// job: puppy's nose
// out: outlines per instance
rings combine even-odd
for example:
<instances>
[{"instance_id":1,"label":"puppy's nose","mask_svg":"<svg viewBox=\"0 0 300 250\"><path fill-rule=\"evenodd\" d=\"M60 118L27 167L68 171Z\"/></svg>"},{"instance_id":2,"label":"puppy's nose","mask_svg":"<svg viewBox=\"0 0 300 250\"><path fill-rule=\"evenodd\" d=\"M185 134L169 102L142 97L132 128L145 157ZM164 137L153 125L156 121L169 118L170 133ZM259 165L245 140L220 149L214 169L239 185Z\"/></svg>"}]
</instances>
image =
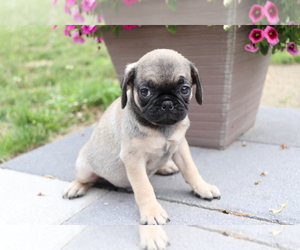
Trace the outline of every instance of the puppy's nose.
<instances>
[{"instance_id":1,"label":"puppy's nose","mask_svg":"<svg viewBox=\"0 0 300 250\"><path fill-rule=\"evenodd\" d=\"M169 110L173 110L174 108L172 101L168 100L167 100L163 102L161 108L163 110L167 110L165 109Z\"/></svg>"}]
</instances>

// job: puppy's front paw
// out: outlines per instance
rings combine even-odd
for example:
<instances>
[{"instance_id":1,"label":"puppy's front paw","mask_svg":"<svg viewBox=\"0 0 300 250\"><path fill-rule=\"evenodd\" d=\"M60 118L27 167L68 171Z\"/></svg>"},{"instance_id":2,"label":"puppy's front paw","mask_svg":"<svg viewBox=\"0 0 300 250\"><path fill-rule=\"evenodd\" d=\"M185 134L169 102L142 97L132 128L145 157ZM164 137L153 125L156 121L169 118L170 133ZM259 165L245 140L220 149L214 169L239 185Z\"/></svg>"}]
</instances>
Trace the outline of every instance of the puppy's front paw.
<instances>
[{"instance_id":1,"label":"puppy's front paw","mask_svg":"<svg viewBox=\"0 0 300 250\"><path fill-rule=\"evenodd\" d=\"M170 245L166 234L162 227L158 225L141 225L139 226L140 236L140 243L141 249L150 250L160 250L165 249Z\"/></svg>"},{"instance_id":2,"label":"puppy's front paw","mask_svg":"<svg viewBox=\"0 0 300 250\"><path fill-rule=\"evenodd\" d=\"M193 190L196 195L203 199L211 201L213 199L219 199L221 198L221 194L219 190L216 186L209 184L205 182L199 185Z\"/></svg>"},{"instance_id":3,"label":"puppy's front paw","mask_svg":"<svg viewBox=\"0 0 300 250\"><path fill-rule=\"evenodd\" d=\"M74 180L76 181L71 182L63 191L62 197L71 199L80 197L86 194L87 190L95 183L86 183L84 184L78 181L79 180Z\"/></svg>"},{"instance_id":4,"label":"puppy's front paw","mask_svg":"<svg viewBox=\"0 0 300 250\"><path fill-rule=\"evenodd\" d=\"M156 172L156 174L163 175L171 175L179 172L179 169L178 168L173 161L169 161L167 164L159 168Z\"/></svg>"},{"instance_id":5,"label":"puppy's front paw","mask_svg":"<svg viewBox=\"0 0 300 250\"><path fill-rule=\"evenodd\" d=\"M156 204L148 205L140 209L140 214L141 216L140 223L144 225L162 225L171 220L168 219L168 215L166 212L158 202Z\"/></svg>"}]
</instances>

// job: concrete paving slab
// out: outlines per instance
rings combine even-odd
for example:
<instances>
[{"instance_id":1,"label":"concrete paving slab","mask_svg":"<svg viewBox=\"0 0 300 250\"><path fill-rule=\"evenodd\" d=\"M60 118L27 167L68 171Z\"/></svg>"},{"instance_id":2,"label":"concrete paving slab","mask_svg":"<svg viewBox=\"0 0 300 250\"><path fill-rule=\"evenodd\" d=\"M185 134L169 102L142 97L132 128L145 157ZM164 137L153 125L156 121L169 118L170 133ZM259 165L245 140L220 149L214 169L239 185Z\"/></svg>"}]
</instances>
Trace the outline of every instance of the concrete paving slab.
<instances>
[{"instance_id":1,"label":"concrete paving slab","mask_svg":"<svg viewBox=\"0 0 300 250\"><path fill-rule=\"evenodd\" d=\"M62 248L83 231L87 226L59 226L49 225L47 226L0 226L0 235L1 249L10 250L42 250L58 250Z\"/></svg>"},{"instance_id":2,"label":"concrete paving slab","mask_svg":"<svg viewBox=\"0 0 300 250\"><path fill-rule=\"evenodd\" d=\"M254 127L247 132L239 138L239 140L257 142L263 143L278 144L278 145L285 144L292 147L300 147L300 109L284 108L264 107L260 107L259 110Z\"/></svg>"},{"instance_id":3,"label":"concrete paving slab","mask_svg":"<svg viewBox=\"0 0 300 250\"><path fill-rule=\"evenodd\" d=\"M70 225L139 225L139 211L134 199L133 194L124 193L111 191L111 192L95 202L79 213L75 215L63 224ZM272 225L272 223L233 215L199 208L199 207L164 201L159 201L159 202L167 212L171 221L166 224L169 225L246 225L263 225L265 224Z\"/></svg>"},{"instance_id":4,"label":"concrete paving slab","mask_svg":"<svg viewBox=\"0 0 300 250\"><path fill-rule=\"evenodd\" d=\"M300 223L299 208L300 194L299 190L300 176L299 168L300 158L300 148L281 149L278 145L272 145L252 143L248 143L246 147L242 146L241 142L235 142L230 147L223 151L198 148L191 148L192 154L200 173L206 181L219 187L222 194L222 198L211 202L199 199L194 196L180 174L167 177L161 176L155 176L151 181L156 191L157 197L161 199L217 210L224 209L234 212L249 214L249 217L285 224L295 224ZM281 213L272 214L268 209L278 209L288 201L288 203ZM268 172L267 176L261 176L261 172ZM254 185L256 181L261 181L258 185Z\"/></svg>"},{"instance_id":5,"label":"concrete paving slab","mask_svg":"<svg viewBox=\"0 0 300 250\"><path fill-rule=\"evenodd\" d=\"M139 225L139 213L138 208L135 202L133 194L129 194L122 192L117 192L111 191L101 199L96 201L88 207L72 217L68 220L63 223L66 225ZM73 200L69 201L72 202Z\"/></svg>"},{"instance_id":6,"label":"concrete paving slab","mask_svg":"<svg viewBox=\"0 0 300 250\"><path fill-rule=\"evenodd\" d=\"M191 226L165 226L164 228L166 232L169 237L171 245L170 249L174 249L178 250L183 249L191 250L204 249L213 250L217 249L228 250L238 250L242 249L249 250L270 250L275 248L269 246L268 242L256 242L255 239L246 239L240 238L236 235L226 235L217 233L213 233L209 231L205 230L199 230L199 228Z\"/></svg>"},{"instance_id":7,"label":"concrete paving slab","mask_svg":"<svg viewBox=\"0 0 300 250\"><path fill-rule=\"evenodd\" d=\"M75 133L67 137L57 141L45 145L20 156L13 159L0 165L0 167L7 167L10 169L31 174L42 176L48 174L52 175L61 180L66 181L70 181L74 180L74 173L75 163L79 151L86 141L90 138L93 129L93 125L83 130Z\"/></svg>"},{"instance_id":8,"label":"concrete paving slab","mask_svg":"<svg viewBox=\"0 0 300 250\"><path fill-rule=\"evenodd\" d=\"M270 245L274 247L277 247L281 249L300 249L300 225L290 225L286 226L278 225L259 225L261 226L253 225L246 226L238 225L224 225L220 226L211 225L207 226L200 227L203 229L210 230L214 232L218 232L224 234L241 235L250 239L254 241Z\"/></svg>"},{"instance_id":9,"label":"concrete paving slab","mask_svg":"<svg viewBox=\"0 0 300 250\"><path fill-rule=\"evenodd\" d=\"M170 246L168 249L173 250L181 250L186 249L190 250L199 249L216 250L214 249L235 250L243 249L248 250L270 250L275 248L265 245L264 245L251 241L239 239L232 237L194 227L186 226L165 226L163 227L169 238ZM74 250L85 249L89 250L96 249L139 249L139 235L137 226L88 226L88 228L62 249L65 250Z\"/></svg>"},{"instance_id":10,"label":"concrete paving slab","mask_svg":"<svg viewBox=\"0 0 300 250\"><path fill-rule=\"evenodd\" d=\"M199 148L191 148L191 152L200 172L206 181L218 186L222 193L222 199L209 202L197 198L190 192L190 188L183 180L180 174L166 177L160 176L155 176L151 179L157 195L160 199L213 210L227 210L247 214L252 218L264 221L286 224L296 224L300 222L300 216L298 211L300 194L298 190L299 184L300 147L293 147L281 150L279 140L269 142L277 145L265 144L263 140L252 143L248 141L247 146L243 147L241 141L236 141L227 149L223 151ZM15 170L38 175L50 174L62 180L70 181L74 179L73 170L78 151L89 138L92 131L91 127L63 139L46 145L3 164L0 167L8 167ZM273 129L266 127L263 133L279 134L287 130L287 125L277 126L273 123L268 125ZM260 108L259 114L273 112L269 118L280 116L279 109ZM288 200L288 205L281 213L271 214L268 209L277 209ZM259 115L257 120L266 119L264 115ZM268 172L268 176L261 176L261 172ZM262 181L255 185L255 181ZM298 141L293 141L299 146ZM292 145L285 141L286 145ZM293 120L292 124L298 122Z\"/></svg>"},{"instance_id":11,"label":"concrete paving slab","mask_svg":"<svg viewBox=\"0 0 300 250\"><path fill-rule=\"evenodd\" d=\"M0 169L0 181L1 185L0 192L1 201L0 212L0 225L57 225L62 223L86 207L99 198L105 195L108 191L94 188L83 198L70 201L62 198L62 189L69 183L65 182L22 173L5 169Z\"/></svg>"},{"instance_id":12,"label":"concrete paving slab","mask_svg":"<svg viewBox=\"0 0 300 250\"><path fill-rule=\"evenodd\" d=\"M81 250L83 249L88 250L92 250L96 249L101 250L101 249L105 250L109 249L113 250L114 249L135 249L139 250L139 235L138 226L120 225L118 226L89 226L79 235L74 239L67 244L62 250Z\"/></svg>"}]
</instances>

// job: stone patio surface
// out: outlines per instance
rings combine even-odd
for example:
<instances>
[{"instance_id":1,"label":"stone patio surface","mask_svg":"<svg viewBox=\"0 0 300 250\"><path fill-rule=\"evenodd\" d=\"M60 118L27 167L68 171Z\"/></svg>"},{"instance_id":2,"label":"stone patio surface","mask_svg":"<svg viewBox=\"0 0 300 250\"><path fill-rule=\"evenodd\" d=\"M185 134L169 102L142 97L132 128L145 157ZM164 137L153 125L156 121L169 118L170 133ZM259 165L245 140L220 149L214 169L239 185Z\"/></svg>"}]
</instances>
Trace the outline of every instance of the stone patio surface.
<instances>
[{"instance_id":1,"label":"stone patio surface","mask_svg":"<svg viewBox=\"0 0 300 250\"><path fill-rule=\"evenodd\" d=\"M167 249L300 249L300 110L296 109L260 107L255 126L243 135L224 151L191 147L191 153L201 174L206 181L219 187L222 193L222 199L210 201L202 200L194 196L180 174L169 176L154 176L150 179L158 199L169 215L171 220L164 228L170 240L171 246ZM82 198L67 201L61 197L62 190L74 177L74 165L79 150L90 137L93 127L89 127L60 140L48 144L0 165L0 235L1 249L139 249L139 237L138 233L139 213L132 193L128 193L123 190L116 190L111 184L104 182L99 183ZM284 205L281 212L273 213L269 209L278 210ZM51 175L56 179L46 178L45 175Z\"/></svg>"}]
</instances>

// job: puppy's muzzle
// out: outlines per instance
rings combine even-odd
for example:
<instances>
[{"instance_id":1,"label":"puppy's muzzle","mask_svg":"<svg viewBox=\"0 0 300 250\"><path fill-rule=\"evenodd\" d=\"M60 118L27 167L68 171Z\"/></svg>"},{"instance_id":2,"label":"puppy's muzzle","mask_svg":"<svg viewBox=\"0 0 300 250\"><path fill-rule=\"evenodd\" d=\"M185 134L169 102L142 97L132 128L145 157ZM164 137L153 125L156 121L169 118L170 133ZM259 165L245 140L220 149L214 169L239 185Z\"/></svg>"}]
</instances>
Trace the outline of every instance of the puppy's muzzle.
<instances>
[{"instance_id":1,"label":"puppy's muzzle","mask_svg":"<svg viewBox=\"0 0 300 250\"><path fill-rule=\"evenodd\" d=\"M174 108L173 102L169 100L165 100L165 102L164 100L161 106L161 109L165 111L172 111Z\"/></svg>"}]
</instances>

